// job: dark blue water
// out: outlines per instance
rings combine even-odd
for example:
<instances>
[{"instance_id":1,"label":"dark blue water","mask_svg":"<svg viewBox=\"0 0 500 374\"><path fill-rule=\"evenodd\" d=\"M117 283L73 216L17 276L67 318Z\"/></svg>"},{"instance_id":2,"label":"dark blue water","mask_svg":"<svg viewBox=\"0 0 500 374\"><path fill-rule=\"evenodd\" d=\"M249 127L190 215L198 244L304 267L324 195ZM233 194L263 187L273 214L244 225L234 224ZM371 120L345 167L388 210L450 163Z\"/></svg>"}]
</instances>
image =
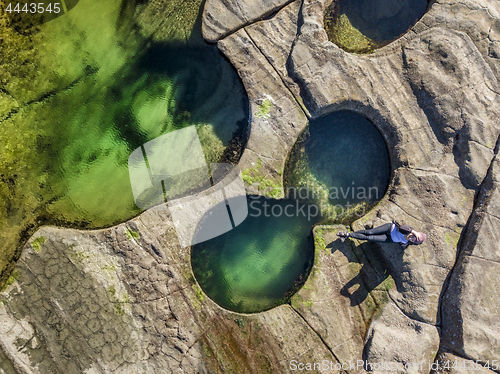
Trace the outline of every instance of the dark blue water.
<instances>
[{"instance_id":1,"label":"dark blue water","mask_svg":"<svg viewBox=\"0 0 500 374\"><path fill-rule=\"evenodd\" d=\"M426 12L428 5L428 0L336 0L327 11L325 18L330 39L341 47L351 52L367 52L359 49L367 48L366 43L361 42L362 36L366 37L366 41L371 41L371 48L380 48L406 33ZM358 31L361 35L357 35Z\"/></svg>"},{"instance_id":2,"label":"dark blue water","mask_svg":"<svg viewBox=\"0 0 500 374\"><path fill-rule=\"evenodd\" d=\"M296 192L296 196L306 202L311 202L342 211L347 214L349 210L358 205L368 206L380 200L385 193L390 176L390 168L388 152L384 139L374 125L365 117L357 113L349 111L340 111L311 121L293 148L286 166L284 176L285 189L290 198L292 193Z\"/></svg>"}]
</instances>

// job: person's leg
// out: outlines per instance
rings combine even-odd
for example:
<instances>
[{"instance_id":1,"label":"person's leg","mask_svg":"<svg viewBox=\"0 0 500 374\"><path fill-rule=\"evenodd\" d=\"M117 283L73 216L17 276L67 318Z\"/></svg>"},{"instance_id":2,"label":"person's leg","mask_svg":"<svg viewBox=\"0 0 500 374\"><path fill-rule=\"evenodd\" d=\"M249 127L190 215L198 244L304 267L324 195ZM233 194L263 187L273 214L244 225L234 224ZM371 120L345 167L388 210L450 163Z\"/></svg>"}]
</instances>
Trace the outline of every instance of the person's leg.
<instances>
[{"instance_id":1,"label":"person's leg","mask_svg":"<svg viewBox=\"0 0 500 374\"><path fill-rule=\"evenodd\" d=\"M366 235L372 235L389 234L392 228L393 223L387 223L380 226L367 230L361 230L356 232L360 232Z\"/></svg>"},{"instance_id":2,"label":"person's leg","mask_svg":"<svg viewBox=\"0 0 500 374\"><path fill-rule=\"evenodd\" d=\"M367 235L361 232L366 230L360 230L360 231L349 233L348 237L354 238L360 240L364 240L376 242L383 242L387 241L389 235L385 234L373 235Z\"/></svg>"},{"instance_id":3,"label":"person's leg","mask_svg":"<svg viewBox=\"0 0 500 374\"><path fill-rule=\"evenodd\" d=\"M387 241L391 231L392 227L392 223L388 223L372 229L366 230L361 230L351 233L349 233L349 237L361 240L365 240L377 242L383 242Z\"/></svg>"}]
</instances>

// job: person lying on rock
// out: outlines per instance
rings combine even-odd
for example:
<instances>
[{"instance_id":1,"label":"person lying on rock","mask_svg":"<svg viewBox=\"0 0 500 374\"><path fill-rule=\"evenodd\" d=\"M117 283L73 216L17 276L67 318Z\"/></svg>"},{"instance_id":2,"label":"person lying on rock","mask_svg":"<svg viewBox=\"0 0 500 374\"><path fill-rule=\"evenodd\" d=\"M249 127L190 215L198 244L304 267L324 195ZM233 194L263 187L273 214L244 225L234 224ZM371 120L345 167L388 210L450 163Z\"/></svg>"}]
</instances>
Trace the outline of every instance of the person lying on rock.
<instances>
[{"instance_id":1,"label":"person lying on rock","mask_svg":"<svg viewBox=\"0 0 500 374\"><path fill-rule=\"evenodd\" d=\"M397 222L393 220L393 223L387 223L372 229L366 230L361 230L351 233L344 231L337 233L343 243L347 237L353 238L361 240L365 240L375 242L396 243L400 243L400 245L404 250L410 243L417 245L422 244L426 239L427 235L424 233L416 231L409 225L401 225Z\"/></svg>"}]
</instances>

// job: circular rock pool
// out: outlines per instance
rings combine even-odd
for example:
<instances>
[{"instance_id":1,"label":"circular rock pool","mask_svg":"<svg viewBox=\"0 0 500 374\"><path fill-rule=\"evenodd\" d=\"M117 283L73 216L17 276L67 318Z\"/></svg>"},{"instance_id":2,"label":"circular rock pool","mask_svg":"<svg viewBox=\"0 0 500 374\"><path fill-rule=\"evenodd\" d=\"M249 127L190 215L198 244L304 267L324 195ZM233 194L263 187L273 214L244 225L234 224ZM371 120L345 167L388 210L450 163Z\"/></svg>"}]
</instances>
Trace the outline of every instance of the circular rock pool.
<instances>
[{"instance_id":1,"label":"circular rock pool","mask_svg":"<svg viewBox=\"0 0 500 374\"><path fill-rule=\"evenodd\" d=\"M323 221L329 223L349 223L362 216L372 206L382 198L386 191L390 176L390 164L386 143L377 128L363 115L350 111L338 111L311 121L292 149L284 173L284 183L287 196L299 198L304 202L314 203L321 207L323 212Z\"/></svg>"},{"instance_id":2,"label":"circular rock pool","mask_svg":"<svg viewBox=\"0 0 500 374\"><path fill-rule=\"evenodd\" d=\"M384 195L390 174L388 154L384 140L373 124L360 114L344 111L322 117L311 122L292 150L285 171L285 190L286 198L281 200L255 196L248 196L248 216L238 227L220 236L193 246L191 256L193 273L200 286L210 298L224 308L238 312L247 313L259 312L287 302L306 280L314 259L314 254L311 229L318 222L344 222L362 215L358 208L377 201ZM349 203L356 208L349 211L352 217L342 214L332 218L330 207ZM371 198L362 195L363 188L366 194L372 193ZM210 217L209 211L205 217Z\"/></svg>"},{"instance_id":3,"label":"circular rock pool","mask_svg":"<svg viewBox=\"0 0 500 374\"><path fill-rule=\"evenodd\" d=\"M225 234L193 246L191 256L193 272L200 286L209 297L224 308L238 312L247 313L259 312L284 303L305 281L313 260L313 250L311 228L319 219L318 215L307 217L307 206L294 200L280 200L254 196L248 196L249 208L248 215L243 223Z\"/></svg>"},{"instance_id":4,"label":"circular rock pool","mask_svg":"<svg viewBox=\"0 0 500 374\"><path fill-rule=\"evenodd\" d=\"M406 33L426 12L428 4L428 0L336 0L325 12L325 26L329 39L347 52L360 53L369 53L375 49L383 47Z\"/></svg>"}]
</instances>

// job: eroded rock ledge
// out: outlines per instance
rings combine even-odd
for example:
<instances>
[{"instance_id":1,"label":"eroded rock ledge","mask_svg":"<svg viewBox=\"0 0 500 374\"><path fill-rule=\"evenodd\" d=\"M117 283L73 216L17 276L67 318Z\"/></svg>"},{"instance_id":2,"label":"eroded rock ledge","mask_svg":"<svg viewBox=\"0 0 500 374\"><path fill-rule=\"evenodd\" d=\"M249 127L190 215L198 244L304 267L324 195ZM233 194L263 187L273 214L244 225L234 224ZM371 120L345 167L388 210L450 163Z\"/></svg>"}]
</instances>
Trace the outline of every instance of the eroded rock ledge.
<instances>
[{"instance_id":1,"label":"eroded rock ledge","mask_svg":"<svg viewBox=\"0 0 500 374\"><path fill-rule=\"evenodd\" d=\"M292 303L252 316L226 312L205 297L192 278L188 251L179 247L169 215L152 210L126 223L107 230L86 232L45 227L39 230L26 247L16 269L17 279L1 296L0 311L1 346L10 363L0 362L3 371L13 367L19 372L183 372L291 372L289 361L311 362L365 359L372 362L436 362L498 359L500 351L500 325L491 317L499 315L497 269L500 256L497 242L500 224L498 148L500 103L499 84L500 7L496 1L437 1L406 36L367 57L347 54L328 41L322 25L326 1L259 2L251 6L240 1L226 2L208 0L203 18L206 39L215 42L236 67L249 95L252 115L248 145L239 164L242 170L253 166L261 159L263 176L279 184L287 154L310 118L339 109L352 109L369 117L383 134L390 151L393 179L386 195L377 207L353 225L353 229L375 226L396 217L429 234L426 243L402 251L396 246L338 242L334 234L340 227L316 227L316 263L306 285L292 298ZM273 103L268 113L259 110L265 99ZM263 193L256 184L246 187L250 193ZM270 19L249 24L278 10ZM422 373L408 368L407 373Z\"/></svg>"}]
</instances>

